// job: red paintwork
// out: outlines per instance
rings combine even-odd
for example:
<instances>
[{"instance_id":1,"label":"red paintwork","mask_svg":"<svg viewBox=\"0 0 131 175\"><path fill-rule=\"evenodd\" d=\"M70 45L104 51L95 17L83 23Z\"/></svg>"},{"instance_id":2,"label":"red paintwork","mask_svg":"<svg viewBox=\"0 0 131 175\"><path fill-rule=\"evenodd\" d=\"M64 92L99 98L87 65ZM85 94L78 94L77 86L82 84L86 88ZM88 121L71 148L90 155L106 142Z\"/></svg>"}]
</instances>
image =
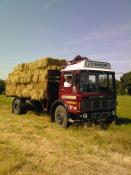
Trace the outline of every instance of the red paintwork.
<instances>
[{"instance_id":1,"label":"red paintwork","mask_svg":"<svg viewBox=\"0 0 131 175\"><path fill-rule=\"evenodd\" d=\"M73 86L69 87L64 87L64 73L66 72L61 72L60 88L59 89L59 100L63 102L64 102L65 106L67 106L68 112L75 114L81 114L83 112L80 108L80 103L84 97L93 96L112 96L112 94L108 94L104 93L96 92L80 93L79 90L79 84L77 88L77 93L74 93L73 90ZM74 96L72 97L76 96L76 99L68 99L70 98L64 99L62 98L63 95L66 96L70 97L71 95L71 97ZM67 73L78 73L81 71L70 71Z\"/></svg>"}]
</instances>

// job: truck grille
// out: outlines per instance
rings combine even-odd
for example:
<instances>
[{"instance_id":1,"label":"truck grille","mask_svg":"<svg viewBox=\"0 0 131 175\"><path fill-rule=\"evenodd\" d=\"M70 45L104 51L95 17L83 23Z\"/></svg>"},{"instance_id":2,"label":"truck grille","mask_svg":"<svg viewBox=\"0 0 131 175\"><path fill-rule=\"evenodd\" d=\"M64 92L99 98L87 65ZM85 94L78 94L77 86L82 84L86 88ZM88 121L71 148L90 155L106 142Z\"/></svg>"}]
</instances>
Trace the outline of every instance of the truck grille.
<instances>
[{"instance_id":1,"label":"truck grille","mask_svg":"<svg viewBox=\"0 0 131 175\"><path fill-rule=\"evenodd\" d=\"M107 110L114 109L115 107L115 99L107 98L100 98L98 97L95 99L84 98L82 102L82 109L83 111L98 110Z\"/></svg>"}]
</instances>

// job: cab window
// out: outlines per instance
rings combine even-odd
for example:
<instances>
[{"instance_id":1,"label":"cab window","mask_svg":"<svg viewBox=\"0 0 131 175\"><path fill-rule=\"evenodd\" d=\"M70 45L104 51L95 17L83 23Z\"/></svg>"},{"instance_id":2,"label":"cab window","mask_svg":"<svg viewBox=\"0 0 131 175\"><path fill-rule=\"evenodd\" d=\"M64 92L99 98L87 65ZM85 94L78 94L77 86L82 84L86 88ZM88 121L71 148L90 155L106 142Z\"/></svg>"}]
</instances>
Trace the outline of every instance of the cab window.
<instances>
[{"instance_id":1,"label":"cab window","mask_svg":"<svg viewBox=\"0 0 131 175\"><path fill-rule=\"evenodd\" d=\"M71 87L72 85L72 74L71 73L67 73L65 74L64 75L64 87Z\"/></svg>"}]
</instances>

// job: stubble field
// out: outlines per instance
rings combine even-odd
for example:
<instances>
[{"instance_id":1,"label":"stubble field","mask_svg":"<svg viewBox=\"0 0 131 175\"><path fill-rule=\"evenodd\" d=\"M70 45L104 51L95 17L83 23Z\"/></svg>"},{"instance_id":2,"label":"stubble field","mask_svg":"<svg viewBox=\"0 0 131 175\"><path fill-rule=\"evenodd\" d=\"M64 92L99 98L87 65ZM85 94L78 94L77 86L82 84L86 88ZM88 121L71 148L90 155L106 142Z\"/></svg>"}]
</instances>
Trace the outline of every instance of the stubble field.
<instances>
[{"instance_id":1,"label":"stubble field","mask_svg":"<svg viewBox=\"0 0 131 175\"><path fill-rule=\"evenodd\" d=\"M88 127L77 126L72 126L67 129L60 128L55 124L50 122L49 116L45 115L39 116L31 112L24 115L17 116L11 113L11 105L12 99L4 96L0 96L0 175L102 175L106 174L111 175L131 175L131 97L127 96L118 96L118 104L117 113L120 118L119 121L119 125L112 124L106 131L102 131L98 126Z\"/></svg>"}]
</instances>

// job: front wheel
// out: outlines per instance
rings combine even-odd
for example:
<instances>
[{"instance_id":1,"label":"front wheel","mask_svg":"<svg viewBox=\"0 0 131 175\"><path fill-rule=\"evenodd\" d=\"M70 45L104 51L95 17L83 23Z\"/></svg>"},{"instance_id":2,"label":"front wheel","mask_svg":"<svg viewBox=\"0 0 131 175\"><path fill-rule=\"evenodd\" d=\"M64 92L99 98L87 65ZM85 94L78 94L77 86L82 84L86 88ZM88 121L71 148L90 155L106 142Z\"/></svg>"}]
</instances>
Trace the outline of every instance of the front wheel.
<instances>
[{"instance_id":1,"label":"front wheel","mask_svg":"<svg viewBox=\"0 0 131 175\"><path fill-rule=\"evenodd\" d=\"M100 127L102 130L106 130L107 129L109 124L106 122L101 122L100 125Z\"/></svg>"},{"instance_id":2,"label":"front wheel","mask_svg":"<svg viewBox=\"0 0 131 175\"><path fill-rule=\"evenodd\" d=\"M65 128L68 126L68 115L66 110L64 106L60 105L58 105L55 110L55 121L60 127Z\"/></svg>"}]
</instances>

